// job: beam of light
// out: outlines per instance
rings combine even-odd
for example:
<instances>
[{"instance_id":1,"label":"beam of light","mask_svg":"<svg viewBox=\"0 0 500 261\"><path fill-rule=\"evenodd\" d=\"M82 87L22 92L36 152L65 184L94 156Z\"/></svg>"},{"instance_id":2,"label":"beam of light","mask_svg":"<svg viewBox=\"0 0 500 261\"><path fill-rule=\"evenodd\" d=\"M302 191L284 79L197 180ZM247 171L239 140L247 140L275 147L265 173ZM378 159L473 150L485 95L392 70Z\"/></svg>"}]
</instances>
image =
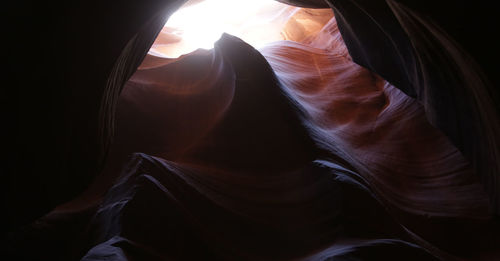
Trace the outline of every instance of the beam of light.
<instances>
[{"instance_id":1,"label":"beam of light","mask_svg":"<svg viewBox=\"0 0 500 261\"><path fill-rule=\"evenodd\" d=\"M175 58L183 54L189 53L199 48L210 49L224 32L238 37L258 49L268 43L285 39L281 32L287 21L299 8L277 2L273 0L190 0L170 17L150 50L150 54L158 56Z\"/></svg>"}]
</instances>

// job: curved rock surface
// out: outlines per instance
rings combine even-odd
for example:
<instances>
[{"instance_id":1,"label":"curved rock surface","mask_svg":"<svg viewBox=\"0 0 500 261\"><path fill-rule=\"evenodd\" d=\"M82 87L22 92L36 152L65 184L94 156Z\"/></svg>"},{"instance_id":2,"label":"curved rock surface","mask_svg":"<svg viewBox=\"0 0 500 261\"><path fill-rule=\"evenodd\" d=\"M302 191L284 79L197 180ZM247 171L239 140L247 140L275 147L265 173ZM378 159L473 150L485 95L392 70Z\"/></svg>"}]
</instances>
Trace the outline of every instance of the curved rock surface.
<instances>
[{"instance_id":1,"label":"curved rock surface","mask_svg":"<svg viewBox=\"0 0 500 261\"><path fill-rule=\"evenodd\" d=\"M199 50L173 60L146 54L168 15L185 1L123 1L118 5L114 0L98 4L77 1L54 10L51 6L16 6L23 14L40 13L45 15L36 22L26 18L12 28L22 29L14 34L16 58L8 59L19 95L18 152L9 174L7 196L9 238L6 255L28 260L163 260L175 259L232 260L498 260L499 250L499 111L494 68L496 40L491 38L492 6L468 1L346 0L331 1L289 0L280 1L307 7L333 7L335 19L329 11L304 9L292 16L283 31L287 41L279 41L257 50L236 37L225 34L212 50ZM30 52L32 39L46 39L37 45L37 52ZM308 21L320 26L302 26Z\"/></svg>"}]
</instances>

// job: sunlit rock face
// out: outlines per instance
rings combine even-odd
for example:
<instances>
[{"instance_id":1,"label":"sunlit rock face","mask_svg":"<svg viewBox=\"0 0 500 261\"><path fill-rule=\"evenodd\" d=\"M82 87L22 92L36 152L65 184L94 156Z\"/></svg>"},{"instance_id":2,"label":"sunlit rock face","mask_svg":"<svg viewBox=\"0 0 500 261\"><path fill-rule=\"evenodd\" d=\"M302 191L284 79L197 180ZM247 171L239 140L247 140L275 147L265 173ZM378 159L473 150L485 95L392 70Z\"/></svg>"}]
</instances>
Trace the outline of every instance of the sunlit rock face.
<instances>
[{"instance_id":1,"label":"sunlit rock face","mask_svg":"<svg viewBox=\"0 0 500 261\"><path fill-rule=\"evenodd\" d=\"M199 48L211 49L224 32L240 38L255 48L259 48L269 43L281 40L300 40L317 31L334 15L330 9L325 9L321 11L296 7L270 0L255 0L251 1L241 0L190 0L170 17L154 43L149 53L157 56L175 58L183 54L189 53Z\"/></svg>"}]
</instances>

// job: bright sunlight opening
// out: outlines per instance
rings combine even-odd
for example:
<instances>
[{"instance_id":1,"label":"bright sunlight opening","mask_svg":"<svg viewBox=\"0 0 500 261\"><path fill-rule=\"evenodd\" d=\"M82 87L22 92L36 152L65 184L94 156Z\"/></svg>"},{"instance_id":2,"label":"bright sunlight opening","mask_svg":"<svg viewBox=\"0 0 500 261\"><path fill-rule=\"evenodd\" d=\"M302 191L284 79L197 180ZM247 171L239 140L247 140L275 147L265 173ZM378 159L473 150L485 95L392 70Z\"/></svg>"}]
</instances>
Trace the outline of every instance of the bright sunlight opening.
<instances>
[{"instance_id":1,"label":"bright sunlight opening","mask_svg":"<svg viewBox=\"0 0 500 261\"><path fill-rule=\"evenodd\" d=\"M288 20L299 8L277 2L273 0L190 0L171 16L150 50L150 54L157 56L175 58L193 51L199 48L211 49L224 32L240 38L255 48L259 48L268 43L285 39L281 31Z\"/></svg>"}]
</instances>

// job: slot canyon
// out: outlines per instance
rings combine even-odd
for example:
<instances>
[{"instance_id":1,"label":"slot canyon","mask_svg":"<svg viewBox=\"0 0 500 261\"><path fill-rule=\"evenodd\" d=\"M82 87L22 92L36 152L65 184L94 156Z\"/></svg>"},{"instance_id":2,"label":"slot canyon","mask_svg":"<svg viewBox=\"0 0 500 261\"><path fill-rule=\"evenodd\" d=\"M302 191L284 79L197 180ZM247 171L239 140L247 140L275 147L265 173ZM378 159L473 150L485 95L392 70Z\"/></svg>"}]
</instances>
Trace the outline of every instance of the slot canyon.
<instances>
[{"instance_id":1,"label":"slot canyon","mask_svg":"<svg viewBox=\"0 0 500 261\"><path fill-rule=\"evenodd\" d=\"M461 0L131 0L85 1L75 0L62 4L39 2L15 2L1 13L8 33L4 37L6 90L15 94L4 94L5 125L8 129L4 195L4 260L148 261L153 260L454 260L500 261L500 105L498 67L498 15L493 2Z\"/></svg>"}]
</instances>

